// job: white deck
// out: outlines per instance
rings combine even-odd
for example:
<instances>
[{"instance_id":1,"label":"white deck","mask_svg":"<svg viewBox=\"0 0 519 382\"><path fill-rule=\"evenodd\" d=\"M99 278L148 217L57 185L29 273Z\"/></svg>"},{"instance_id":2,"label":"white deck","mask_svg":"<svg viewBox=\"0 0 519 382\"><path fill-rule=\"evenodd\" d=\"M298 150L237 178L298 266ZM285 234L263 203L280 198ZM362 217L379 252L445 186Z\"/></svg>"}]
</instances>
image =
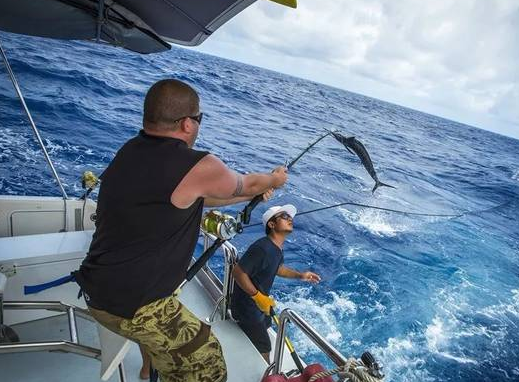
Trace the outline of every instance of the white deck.
<instances>
[{"instance_id":1,"label":"white deck","mask_svg":"<svg viewBox=\"0 0 519 382\"><path fill-rule=\"evenodd\" d=\"M16 272L9 274L5 300L57 300L83 306L83 302L76 299L77 285L71 283L48 290L35 295L23 296L23 285L46 282L67 274L77 268L89 245L91 232L70 232L50 234L25 236L10 238L0 238L0 266L7 270L15 264ZM100 381L100 361L72 354L60 353L38 352L34 353L0 354L0 382L8 382L71 381L75 382ZM228 320L214 322L211 327L222 345L227 365L229 382L258 382L268 365L234 322ZM35 320L35 312L5 311L6 324L12 324L20 336L22 342L35 341L69 340L69 332L66 316L41 314L37 317L47 317ZM180 299L195 315L204 320L210 315L214 307L213 301L199 282L195 279L183 287ZM138 381L138 372L141 365L141 360L137 345L133 344L124 361L127 381ZM78 318L79 335L80 343L99 348L96 327L94 323ZM283 363L284 368L294 368L293 363L286 351ZM117 381L118 377L114 375L109 381Z\"/></svg>"},{"instance_id":2,"label":"white deck","mask_svg":"<svg viewBox=\"0 0 519 382\"><path fill-rule=\"evenodd\" d=\"M74 283L69 283L59 287L46 290L34 295L24 295L24 286L45 283L67 275L72 271L78 268L89 247L93 231L79 231L75 232L54 233L0 238L0 270L9 277L4 297L6 301L12 300L19 301L25 300L52 301L58 301L78 306L85 307L83 300L77 300L78 286ZM6 324L10 325L17 323L48 317L56 314L43 311L26 311L6 310L4 318Z\"/></svg>"},{"instance_id":3,"label":"white deck","mask_svg":"<svg viewBox=\"0 0 519 382\"><path fill-rule=\"evenodd\" d=\"M39 352L34 353L0 354L0 381L5 382L38 382L61 381L86 382L100 381L100 361L72 354ZM212 328L221 343L228 370L228 382L258 382L263 374L267 365L260 355L235 323L231 321L220 321L213 324ZM53 317L13 326L23 342L28 341L43 341L68 339L68 327L66 315L61 315ZM181 295L181 300L202 319L210 314L212 306L203 296L200 285L196 282L186 285ZM141 358L137 345L132 344L131 349L123 361L126 373L127 381L139 381L138 374L141 363ZM95 347L99 347L96 328L94 323L78 318L79 336L81 343ZM118 377L114 374L109 380L114 382L118 381Z\"/></svg>"}]
</instances>

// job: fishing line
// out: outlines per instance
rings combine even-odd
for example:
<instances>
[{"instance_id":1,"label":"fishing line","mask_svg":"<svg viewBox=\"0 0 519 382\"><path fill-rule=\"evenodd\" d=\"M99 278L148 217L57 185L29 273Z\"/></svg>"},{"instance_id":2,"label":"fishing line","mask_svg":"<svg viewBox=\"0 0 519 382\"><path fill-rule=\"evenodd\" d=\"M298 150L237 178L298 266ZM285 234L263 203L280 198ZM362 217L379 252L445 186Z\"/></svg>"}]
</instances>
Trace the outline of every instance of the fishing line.
<instances>
[{"instance_id":1,"label":"fishing line","mask_svg":"<svg viewBox=\"0 0 519 382\"><path fill-rule=\"evenodd\" d=\"M503 207L509 205L513 202L513 199L511 199L507 201L498 205L493 206L486 209L474 211L468 211L463 213L462 215L476 215L482 213L493 211Z\"/></svg>"},{"instance_id":2,"label":"fishing line","mask_svg":"<svg viewBox=\"0 0 519 382\"><path fill-rule=\"evenodd\" d=\"M353 136L347 137L335 131L326 130L326 132L310 144L294 159L285 167L289 170L297 161L313 147L322 140L328 136L334 137L338 142L342 144L347 151L357 156L368 173L375 182L375 185L372 190L372 194L380 186L395 188L394 186L384 183L379 180L373 165L373 163L367 150L363 144ZM261 201L263 197L262 195L257 195L249 202L239 214L241 223L248 225L250 221L251 213Z\"/></svg>"},{"instance_id":3,"label":"fishing line","mask_svg":"<svg viewBox=\"0 0 519 382\"><path fill-rule=\"evenodd\" d=\"M301 212L297 214L299 216L316 212L339 207L346 205L349 205L366 208L379 210L407 215L417 216L434 217L458 218L463 216L472 214L473 215L482 213L497 209L507 205L511 203L511 200L503 203L486 209L474 211L468 211L458 214L441 214L423 213L406 211L387 208L364 204L360 203L350 202L344 202L329 206L322 207L307 211ZM254 223L243 228L246 228L256 226L263 224L264 223Z\"/></svg>"},{"instance_id":4,"label":"fishing line","mask_svg":"<svg viewBox=\"0 0 519 382\"><path fill-rule=\"evenodd\" d=\"M323 207L312 210L302 212L297 215L302 215L320 211L324 210L338 207L346 205L351 205L361 207L368 208L390 212L398 213L408 215L422 216L435 217L459 217L463 214L440 214L422 213L405 211L387 208L364 204L351 202L343 202L338 204L330 206Z\"/></svg>"}]
</instances>

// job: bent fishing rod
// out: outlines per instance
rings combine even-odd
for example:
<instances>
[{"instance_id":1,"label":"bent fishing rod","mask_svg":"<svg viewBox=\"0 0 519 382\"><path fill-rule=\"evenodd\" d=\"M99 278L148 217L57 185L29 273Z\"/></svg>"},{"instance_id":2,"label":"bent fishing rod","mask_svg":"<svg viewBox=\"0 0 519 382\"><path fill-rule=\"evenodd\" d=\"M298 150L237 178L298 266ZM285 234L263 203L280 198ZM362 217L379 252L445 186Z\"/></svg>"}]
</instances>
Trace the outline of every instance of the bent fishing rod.
<instances>
[{"instance_id":1,"label":"bent fishing rod","mask_svg":"<svg viewBox=\"0 0 519 382\"><path fill-rule=\"evenodd\" d=\"M186 276L186 280L190 281L196 274L214 254L219 247L226 241L231 239L237 234L243 232L243 225L250 223L251 214L255 207L262 201L263 194L254 197L238 215L237 218L224 214L222 214L217 211L211 211L202 218L202 227L208 232L212 234L217 238L211 246L207 248L204 252L189 269ZM299 155L286 165L287 170L294 166L297 161L314 146L326 137L334 133L328 131L319 137L305 148Z\"/></svg>"},{"instance_id":2,"label":"bent fishing rod","mask_svg":"<svg viewBox=\"0 0 519 382\"><path fill-rule=\"evenodd\" d=\"M375 185L372 190L373 194L379 186L383 186L392 188L396 188L394 186L384 183L379 180L375 170L370 156L365 146L358 140L354 136L346 137L336 131L327 130L325 134L319 137L302 151L299 155L286 166L287 170L288 170L305 154L314 146L319 142L328 136L332 136L345 147L348 152L357 156L368 173L375 182ZM240 215L241 221L245 224L249 224L252 211L259 203L262 199L262 195L258 195L252 199L243 210Z\"/></svg>"},{"instance_id":3,"label":"bent fishing rod","mask_svg":"<svg viewBox=\"0 0 519 382\"><path fill-rule=\"evenodd\" d=\"M206 231L216 236L215 242L209 247L191 267L187 273L186 280L190 281L224 242L231 239L237 234L243 232L243 225L249 225L252 212L261 201L264 195L256 195L235 218L229 215L219 213L211 215L205 214L202 224ZM336 132L327 130L326 133L320 136L306 147L299 155L286 165L287 170L290 170L309 150L326 137L331 135L351 153L356 154L369 174L375 182L372 193L380 186L395 187L381 182L378 178L369 154L363 144L354 137L346 137ZM215 213L218 211L210 211Z\"/></svg>"},{"instance_id":4,"label":"bent fishing rod","mask_svg":"<svg viewBox=\"0 0 519 382\"><path fill-rule=\"evenodd\" d=\"M264 195L257 195L247 204L240 214L241 216L241 221L245 224L249 224L251 215L252 212L261 201ZM301 157L306 153L314 146L326 137L333 133L329 130L327 133L321 136L304 149L301 153L286 166L287 170L290 170Z\"/></svg>"}]
</instances>

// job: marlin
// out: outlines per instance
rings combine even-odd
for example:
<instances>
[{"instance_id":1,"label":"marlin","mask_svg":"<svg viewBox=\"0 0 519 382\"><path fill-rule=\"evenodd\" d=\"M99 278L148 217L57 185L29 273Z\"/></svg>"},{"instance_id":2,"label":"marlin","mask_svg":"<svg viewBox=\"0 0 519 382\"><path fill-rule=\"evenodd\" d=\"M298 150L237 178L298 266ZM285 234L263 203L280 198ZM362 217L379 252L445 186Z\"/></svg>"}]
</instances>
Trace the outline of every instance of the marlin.
<instances>
[{"instance_id":1,"label":"marlin","mask_svg":"<svg viewBox=\"0 0 519 382\"><path fill-rule=\"evenodd\" d=\"M394 188L394 186L387 184L381 182L378 178L376 173L372 162L368 152L363 144L358 140L354 137L345 137L337 132L332 132L332 134L336 140L343 144L348 151L352 154L356 154L360 159L363 165L366 169L369 174L375 182L375 185L372 190L373 194L378 187L383 186Z\"/></svg>"}]
</instances>

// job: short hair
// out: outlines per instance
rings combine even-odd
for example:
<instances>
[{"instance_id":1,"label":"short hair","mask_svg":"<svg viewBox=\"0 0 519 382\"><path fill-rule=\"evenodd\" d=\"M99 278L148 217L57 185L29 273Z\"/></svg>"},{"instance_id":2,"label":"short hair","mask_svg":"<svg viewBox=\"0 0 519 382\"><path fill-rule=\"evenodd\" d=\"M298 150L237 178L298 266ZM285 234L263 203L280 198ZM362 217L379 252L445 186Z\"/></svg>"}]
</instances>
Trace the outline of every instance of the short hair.
<instances>
[{"instance_id":1,"label":"short hair","mask_svg":"<svg viewBox=\"0 0 519 382\"><path fill-rule=\"evenodd\" d=\"M183 117L196 115L199 111L199 97L196 91L189 85L181 81L173 79L165 79L157 82L149 89L145 97L144 106L143 125L147 128L155 129L170 125L179 119Z\"/></svg>"}]
</instances>

